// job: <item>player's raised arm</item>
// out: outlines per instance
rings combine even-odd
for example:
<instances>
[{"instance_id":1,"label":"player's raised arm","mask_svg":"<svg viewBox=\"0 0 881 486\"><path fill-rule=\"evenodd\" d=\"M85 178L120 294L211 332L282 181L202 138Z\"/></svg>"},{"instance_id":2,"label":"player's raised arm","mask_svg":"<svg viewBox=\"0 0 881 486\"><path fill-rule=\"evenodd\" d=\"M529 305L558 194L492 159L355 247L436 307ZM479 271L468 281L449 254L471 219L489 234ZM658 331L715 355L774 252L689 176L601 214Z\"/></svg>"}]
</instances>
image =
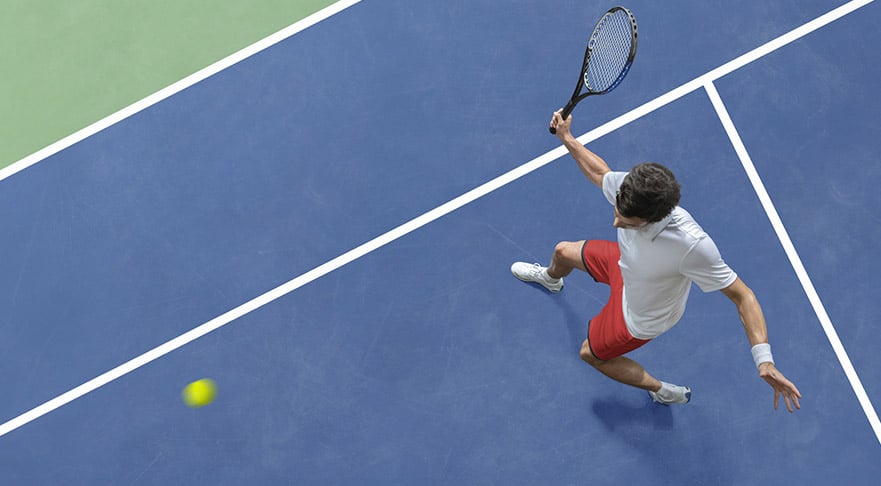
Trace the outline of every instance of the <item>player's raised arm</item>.
<instances>
[{"instance_id":1,"label":"player's raised arm","mask_svg":"<svg viewBox=\"0 0 881 486\"><path fill-rule=\"evenodd\" d=\"M572 135L570 130L572 118L571 114L564 120L561 115L562 110L554 113L550 123L550 127L556 129L556 135L561 141L575 160L583 174L594 184L602 188L603 176L611 170L603 159L578 142L576 138Z\"/></svg>"}]
</instances>

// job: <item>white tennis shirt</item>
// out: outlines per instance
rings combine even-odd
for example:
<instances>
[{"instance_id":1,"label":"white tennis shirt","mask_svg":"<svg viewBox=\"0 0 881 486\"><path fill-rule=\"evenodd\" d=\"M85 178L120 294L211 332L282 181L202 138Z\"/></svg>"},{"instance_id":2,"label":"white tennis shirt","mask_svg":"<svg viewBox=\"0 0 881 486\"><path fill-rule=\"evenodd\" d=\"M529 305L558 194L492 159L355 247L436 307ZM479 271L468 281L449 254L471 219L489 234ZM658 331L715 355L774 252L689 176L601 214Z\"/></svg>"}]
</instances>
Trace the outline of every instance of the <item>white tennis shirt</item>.
<instances>
[{"instance_id":1,"label":"white tennis shirt","mask_svg":"<svg viewBox=\"0 0 881 486\"><path fill-rule=\"evenodd\" d=\"M673 327L680 319L684 313L692 282L696 283L704 293L723 289L735 282L737 275L723 260L714 242L685 210L677 206L667 218L638 229L618 229L617 234L621 257L618 263L622 273L624 283L623 298L623 312L628 329L633 336L640 339L652 339ZM603 192L607 200L614 206L617 192L627 172L609 172L603 178Z\"/></svg>"}]
</instances>

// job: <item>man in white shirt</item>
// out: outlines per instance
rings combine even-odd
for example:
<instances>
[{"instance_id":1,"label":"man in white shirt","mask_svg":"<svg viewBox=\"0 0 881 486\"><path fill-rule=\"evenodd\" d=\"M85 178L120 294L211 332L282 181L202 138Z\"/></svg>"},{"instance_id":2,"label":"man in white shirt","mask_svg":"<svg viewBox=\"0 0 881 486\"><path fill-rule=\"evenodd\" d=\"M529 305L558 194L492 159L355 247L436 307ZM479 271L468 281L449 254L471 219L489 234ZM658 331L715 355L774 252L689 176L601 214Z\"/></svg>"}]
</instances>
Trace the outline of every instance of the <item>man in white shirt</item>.
<instances>
[{"instance_id":1,"label":"man in white shirt","mask_svg":"<svg viewBox=\"0 0 881 486\"><path fill-rule=\"evenodd\" d=\"M550 123L586 177L600 188L615 210L613 224L617 229L618 242L592 240L557 243L548 267L519 262L512 265L512 273L521 280L540 284L553 293L562 290L564 277L575 268L589 273L596 281L608 284L611 289L609 303L588 323L588 335L582 345L580 354L582 359L610 378L648 391L654 401L664 404L687 403L691 396L690 388L663 382L650 375L641 365L623 355L643 345L674 326L683 315L692 281L705 292L719 290L735 303L751 346L752 354L760 376L773 388L775 410L782 394L789 412L800 407L798 389L774 366L762 310L754 294L723 260L714 242L684 209L678 207L680 187L672 172L662 165L653 163L639 164L628 172L612 172L604 160L579 143L570 132L571 116L564 120L557 111Z\"/></svg>"}]
</instances>

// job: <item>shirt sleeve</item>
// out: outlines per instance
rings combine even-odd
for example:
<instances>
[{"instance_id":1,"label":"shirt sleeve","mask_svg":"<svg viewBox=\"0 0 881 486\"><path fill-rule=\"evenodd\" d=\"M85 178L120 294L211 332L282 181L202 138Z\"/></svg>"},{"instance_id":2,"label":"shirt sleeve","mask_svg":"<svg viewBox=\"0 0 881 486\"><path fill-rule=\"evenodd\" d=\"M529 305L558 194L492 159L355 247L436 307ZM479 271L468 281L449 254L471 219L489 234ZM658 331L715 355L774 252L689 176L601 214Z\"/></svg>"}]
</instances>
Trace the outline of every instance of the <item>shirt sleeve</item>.
<instances>
[{"instance_id":1,"label":"shirt sleeve","mask_svg":"<svg viewBox=\"0 0 881 486\"><path fill-rule=\"evenodd\" d=\"M724 262L714 242L708 235L698 241L684 257L680 267L680 272L687 277L694 281L703 292L710 292L723 289L733 284L737 277L736 273Z\"/></svg>"},{"instance_id":2,"label":"shirt sleeve","mask_svg":"<svg viewBox=\"0 0 881 486\"><path fill-rule=\"evenodd\" d=\"M618 190L623 182L624 178L627 174L627 172L618 172L610 171L605 174L602 183L603 194L611 205L616 205L616 198Z\"/></svg>"}]
</instances>

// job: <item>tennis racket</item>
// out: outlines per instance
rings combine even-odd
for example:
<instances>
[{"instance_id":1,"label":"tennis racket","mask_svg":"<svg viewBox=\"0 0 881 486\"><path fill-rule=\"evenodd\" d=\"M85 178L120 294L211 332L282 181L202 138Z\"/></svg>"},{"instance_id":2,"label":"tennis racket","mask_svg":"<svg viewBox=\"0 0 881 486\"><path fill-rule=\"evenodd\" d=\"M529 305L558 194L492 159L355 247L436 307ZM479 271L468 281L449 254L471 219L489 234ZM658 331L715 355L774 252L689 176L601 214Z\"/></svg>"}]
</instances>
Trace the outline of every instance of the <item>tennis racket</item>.
<instances>
[{"instance_id":1,"label":"tennis racket","mask_svg":"<svg viewBox=\"0 0 881 486\"><path fill-rule=\"evenodd\" d=\"M626 8L618 6L611 9L600 18L588 40L581 71L575 90L562 112L562 117L564 121L580 101L589 96L605 94L617 87L629 71L635 57L637 48L637 24L634 15ZM555 127L548 128L552 134L556 133ZM582 88L587 90L582 94Z\"/></svg>"}]
</instances>

